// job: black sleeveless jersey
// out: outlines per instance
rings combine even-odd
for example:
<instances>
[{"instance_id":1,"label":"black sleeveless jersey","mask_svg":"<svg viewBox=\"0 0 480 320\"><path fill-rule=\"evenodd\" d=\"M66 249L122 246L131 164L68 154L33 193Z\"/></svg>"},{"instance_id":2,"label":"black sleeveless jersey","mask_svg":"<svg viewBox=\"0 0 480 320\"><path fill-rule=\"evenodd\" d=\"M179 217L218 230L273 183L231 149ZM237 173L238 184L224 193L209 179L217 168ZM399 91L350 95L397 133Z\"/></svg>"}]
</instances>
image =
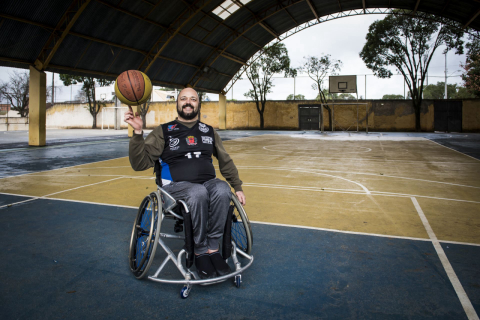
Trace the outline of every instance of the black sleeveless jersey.
<instances>
[{"instance_id":1,"label":"black sleeveless jersey","mask_svg":"<svg viewBox=\"0 0 480 320\"><path fill-rule=\"evenodd\" d=\"M194 183L203 183L216 177L215 170L212 161L212 156L215 145L213 128L199 121L191 128L189 128L176 121L173 121L162 125L162 129L165 142L164 150L160 157L162 185L166 185L172 182L186 181Z\"/></svg>"}]
</instances>

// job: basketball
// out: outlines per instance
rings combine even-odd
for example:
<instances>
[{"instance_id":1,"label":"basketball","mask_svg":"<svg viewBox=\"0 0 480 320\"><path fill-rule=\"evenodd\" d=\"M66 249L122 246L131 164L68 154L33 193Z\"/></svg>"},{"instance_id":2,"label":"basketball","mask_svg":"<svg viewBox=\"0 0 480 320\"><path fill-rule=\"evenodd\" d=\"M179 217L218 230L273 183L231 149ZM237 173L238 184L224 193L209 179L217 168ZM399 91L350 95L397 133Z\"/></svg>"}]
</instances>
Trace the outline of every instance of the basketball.
<instances>
[{"instance_id":1,"label":"basketball","mask_svg":"<svg viewBox=\"0 0 480 320\"><path fill-rule=\"evenodd\" d=\"M137 70L127 70L120 74L117 78L115 82L115 93L119 100L123 103L129 105L139 105L145 103L150 97L152 90L152 85L150 80L148 76L142 72Z\"/></svg>"}]
</instances>

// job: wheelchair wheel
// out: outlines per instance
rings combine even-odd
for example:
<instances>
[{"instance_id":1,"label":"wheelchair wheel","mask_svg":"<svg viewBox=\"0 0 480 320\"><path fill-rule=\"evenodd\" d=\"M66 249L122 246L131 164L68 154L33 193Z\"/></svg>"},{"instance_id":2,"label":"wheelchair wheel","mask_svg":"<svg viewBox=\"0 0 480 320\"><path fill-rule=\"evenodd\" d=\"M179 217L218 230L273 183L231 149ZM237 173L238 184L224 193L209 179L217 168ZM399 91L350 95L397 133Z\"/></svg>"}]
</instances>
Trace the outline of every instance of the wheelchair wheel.
<instances>
[{"instance_id":1,"label":"wheelchair wheel","mask_svg":"<svg viewBox=\"0 0 480 320\"><path fill-rule=\"evenodd\" d=\"M144 198L139 208L133 227L130 244L129 257L130 268L132 272L137 279L143 278L146 274L153 260L158 242L158 237L160 232L161 220L159 213L161 209L156 193L152 193Z\"/></svg>"},{"instance_id":2,"label":"wheelchair wheel","mask_svg":"<svg viewBox=\"0 0 480 320\"><path fill-rule=\"evenodd\" d=\"M234 209L232 223L232 227L231 231L232 239L235 243L237 247L246 253L250 255L253 243L253 237L250 223L243 207L238 199L233 193L232 195L231 205L234 205Z\"/></svg>"}]
</instances>

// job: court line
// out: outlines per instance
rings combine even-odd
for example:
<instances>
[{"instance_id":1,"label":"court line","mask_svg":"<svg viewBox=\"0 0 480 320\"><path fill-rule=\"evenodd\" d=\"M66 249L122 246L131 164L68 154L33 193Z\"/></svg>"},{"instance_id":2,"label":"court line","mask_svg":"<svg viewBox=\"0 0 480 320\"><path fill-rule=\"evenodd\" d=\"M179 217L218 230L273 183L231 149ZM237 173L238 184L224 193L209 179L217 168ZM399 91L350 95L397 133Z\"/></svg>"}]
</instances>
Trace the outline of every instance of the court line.
<instances>
[{"instance_id":1,"label":"court line","mask_svg":"<svg viewBox=\"0 0 480 320\"><path fill-rule=\"evenodd\" d=\"M26 175L39 173L51 171L59 170L76 167L84 165L88 165L90 164L103 162L112 160L116 160L124 158L128 158L125 156L121 157L103 160L90 162L76 165L59 168L55 169L51 169L38 171L26 173L18 175L7 176L5 177L0 178L0 180L6 178L14 177L18 177Z\"/></svg>"},{"instance_id":2,"label":"court line","mask_svg":"<svg viewBox=\"0 0 480 320\"><path fill-rule=\"evenodd\" d=\"M429 239L403 236L387 235L371 233L350 231L344 230L323 228L298 225L294 225L277 223L257 221L251 221L251 223L288 227L306 229L340 233L379 237L388 238L392 238L410 240L426 241L430 241ZM78 200L66 199L51 197L47 198L41 197L35 197L35 199L46 200L51 200L69 202L90 204L106 206L127 208L132 209L138 209L138 206L129 206L123 205L102 203L87 201ZM475 243L461 242L445 240L439 240L439 242L449 244L465 245L472 246L480 246L480 244ZM31 198L32 196L21 195L8 193L0 192L0 194L16 196L29 197Z\"/></svg>"},{"instance_id":3,"label":"court line","mask_svg":"<svg viewBox=\"0 0 480 320\"><path fill-rule=\"evenodd\" d=\"M472 304L459 280L444 251L437 238L429 223L418 202L415 197L411 197L411 201L412 201L429 236L440 260L451 283L466 313L469 320L480 320Z\"/></svg>"},{"instance_id":4,"label":"court line","mask_svg":"<svg viewBox=\"0 0 480 320\"><path fill-rule=\"evenodd\" d=\"M344 180L351 183L355 184L362 188L365 192L366 194L370 194L370 192L368 188L361 184L352 180L347 179L342 177L321 173L314 171L302 169L302 170L295 169L289 168L270 168L270 170L280 170L285 171L285 170L297 172L312 173L320 175L327 176L339 179ZM262 168L248 168L251 169L264 169Z\"/></svg>"},{"instance_id":5,"label":"court line","mask_svg":"<svg viewBox=\"0 0 480 320\"><path fill-rule=\"evenodd\" d=\"M127 139L128 138L123 138L121 139L115 139L99 141L71 143L68 143L57 145L46 146L42 147L42 151L44 149L57 148L73 146L89 145L94 144L102 144L112 142L119 141ZM21 148L0 149L0 152L7 152L24 151L28 151L39 150L38 147L25 147ZM127 141L122 141L125 142L129 142Z\"/></svg>"},{"instance_id":6,"label":"court line","mask_svg":"<svg viewBox=\"0 0 480 320\"><path fill-rule=\"evenodd\" d=\"M38 197L34 197L31 199L29 199L22 201L1 206L0 205L0 209L8 206L12 206L18 204L33 201L39 199L48 199L47 197L61 193L67 192L69 191L76 190L82 188L100 184L120 179L122 177L118 177L116 178L99 182L91 184L81 186L53 193Z\"/></svg>"},{"instance_id":7,"label":"court line","mask_svg":"<svg viewBox=\"0 0 480 320\"><path fill-rule=\"evenodd\" d=\"M389 162L393 162L412 163L416 164L420 163L431 164L444 164L469 165L467 164L474 165L478 165L478 163L472 162L452 162L430 161L426 161L404 160L378 159L369 158L371 159L362 158L344 158L324 157L320 156L316 157L299 155L293 156L281 154L267 154L257 153L237 152L229 152L229 154L235 154L257 156L261 156L265 159L265 156L278 157L292 157L297 159L302 158L306 158L318 160L339 160L346 161L344 160L361 161L366 161ZM269 161L271 160L266 160Z\"/></svg>"},{"instance_id":8,"label":"court line","mask_svg":"<svg viewBox=\"0 0 480 320\"><path fill-rule=\"evenodd\" d=\"M309 151L301 151L297 150L285 151L268 149L267 146L263 146L263 150L264 149L268 151L279 152L287 152L287 153L292 152L296 152L305 153ZM341 152L344 153L365 153L370 152L373 150L370 148L358 146L354 148L361 148L368 149L365 151L361 151L357 152L353 151L349 152ZM318 151L316 152L323 151L324 150L314 149L301 149L303 150ZM330 152L332 148L327 148L326 152ZM337 150L339 149L343 149L341 148L337 148Z\"/></svg>"},{"instance_id":9,"label":"court line","mask_svg":"<svg viewBox=\"0 0 480 320\"><path fill-rule=\"evenodd\" d=\"M312 188L308 187L306 188L299 186L288 186L261 184L254 184L244 183L243 186L258 187L271 188L296 190L305 191L323 192L336 193L348 194L367 195L367 194L361 191L349 191L349 189L338 189L318 188ZM392 193L376 191L371 191L370 195L377 196L386 196L404 198L408 198L413 197L430 199L451 201L464 202L471 203L480 204L480 201L467 200L447 198L436 197L410 194ZM347 190L343 192L342 190Z\"/></svg>"},{"instance_id":10,"label":"court line","mask_svg":"<svg viewBox=\"0 0 480 320\"><path fill-rule=\"evenodd\" d=\"M320 169L312 169L317 171L337 173L351 174L360 175L365 175L377 177L383 177L403 179L410 180L427 182L432 183L444 184L463 187L474 188L480 189L480 187L467 185L458 184L438 181L429 180L413 178L396 176L374 173L363 173L344 171L330 170ZM273 167L267 166L237 166L237 168L245 168L243 169L258 168L270 169ZM292 169L303 169L301 168L276 167L279 168L283 168L291 170ZM216 164L215 167L219 167Z\"/></svg>"},{"instance_id":11,"label":"court line","mask_svg":"<svg viewBox=\"0 0 480 320\"><path fill-rule=\"evenodd\" d=\"M480 160L476 158L462 152L449 147L443 145L432 140L428 139L426 139L436 144L448 149L452 150L465 156L469 157L478 161L480 161Z\"/></svg>"}]
</instances>

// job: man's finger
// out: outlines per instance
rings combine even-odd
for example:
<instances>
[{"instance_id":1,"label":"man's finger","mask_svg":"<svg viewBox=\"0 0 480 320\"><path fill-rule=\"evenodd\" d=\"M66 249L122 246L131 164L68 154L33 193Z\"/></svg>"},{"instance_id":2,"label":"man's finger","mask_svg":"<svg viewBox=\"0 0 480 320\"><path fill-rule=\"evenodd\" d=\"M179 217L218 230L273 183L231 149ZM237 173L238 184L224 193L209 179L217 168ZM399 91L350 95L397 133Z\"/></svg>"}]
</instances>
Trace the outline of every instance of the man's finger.
<instances>
[{"instance_id":1,"label":"man's finger","mask_svg":"<svg viewBox=\"0 0 480 320\"><path fill-rule=\"evenodd\" d=\"M133 113L133 110L131 106L129 104L128 109L129 107L129 112Z\"/></svg>"},{"instance_id":2,"label":"man's finger","mask_svg":"<svg viewBox=\"0 0 480 320\"><path fill-rule=\"evenodd\" d=\"M137 112L135 112L135 117L139 117L139 113Z\"/></svg>"}]
</instances>

